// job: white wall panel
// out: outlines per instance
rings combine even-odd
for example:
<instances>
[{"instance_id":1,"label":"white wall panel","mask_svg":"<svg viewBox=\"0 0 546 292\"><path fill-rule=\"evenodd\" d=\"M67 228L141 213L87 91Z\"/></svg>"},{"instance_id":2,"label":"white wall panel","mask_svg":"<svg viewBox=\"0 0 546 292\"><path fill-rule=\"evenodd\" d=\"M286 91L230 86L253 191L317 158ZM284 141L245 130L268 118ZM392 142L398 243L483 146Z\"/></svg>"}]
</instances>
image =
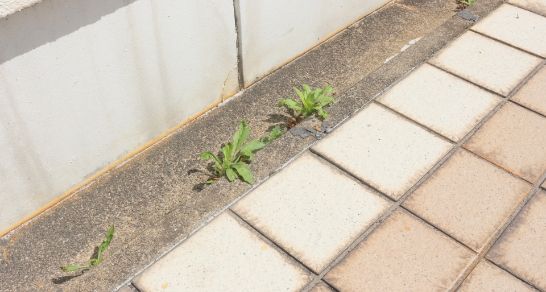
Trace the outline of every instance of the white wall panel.
<instances>
[{"instance_id":1,"label":"white wall panel","mask_svg":"<svg viewBox=\"0 0 546 292\"><path fill-rule=\"evenodd\" d=\"M236 38L232 0L163 0L159 1L145 0L47 0L0 20L0 233L38 210L87 178L213 104L224 96L238 91Z\"/></svg>"},{"instance_id":2,"label":"white wall panel","mask_svg":"<svg viewBox=\"0 0 546 292\"><path fill-rule=\"evenodd\" d=\"M235 0L238 8L238 23L241 44L245 87L308 50L332 34L353 23L360 18L372 12L390 0L248 0Z\"/></svg>"}]
</instances>

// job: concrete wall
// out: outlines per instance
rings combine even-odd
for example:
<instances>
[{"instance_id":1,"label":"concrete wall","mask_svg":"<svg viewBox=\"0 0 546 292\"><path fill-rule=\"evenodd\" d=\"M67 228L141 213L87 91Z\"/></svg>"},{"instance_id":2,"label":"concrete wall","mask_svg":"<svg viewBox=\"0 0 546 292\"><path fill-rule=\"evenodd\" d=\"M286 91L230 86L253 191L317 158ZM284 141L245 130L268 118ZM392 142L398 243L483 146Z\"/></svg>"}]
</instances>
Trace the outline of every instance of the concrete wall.
<instances>
[{"instance_id":1,"label":"concrete wall","mask_svg":"<svg viewBox=\"0 0 546 292\"><path fill-rule=\"evenodd\" d=\"M245 87L249 85L300 55L340 30L385 4L391 0L264 0L260 1L254 0L235 0L238 14L242 61Z\"/></svg>"},{"instance_id":2,"label":"concrete wall","mask_svg":"<svg viewBox=\"0 0 546 292\"><path fill-rule=\"evenodd\" d=\"M249 84L296 57L323 40L383 4L385 0L261 0L95 0L45 0L21 11L16 11L40 0L0 0L0 236L57 200L69 191L126 156L238 91L238 59L243 62L244 84ZM235 15L239 26L237 35ZM241 46L237 48L237 36Z\"/></svg>"},{"instance_id":3,"label":"concrete wall","mask_svg":"<svg viewBox=\"0 0 546 292\"><path fill-rule=\"evenodd\" d=\"M147 0L130 1L116 0L91 1L81 0L47 0L0 20L0 231L5 230L40 209L95 173L218 101L222 96L235 93L238 89L236 37L233 6L230 0L163 0L159 1Z\"/></svg>"}]
</instances>

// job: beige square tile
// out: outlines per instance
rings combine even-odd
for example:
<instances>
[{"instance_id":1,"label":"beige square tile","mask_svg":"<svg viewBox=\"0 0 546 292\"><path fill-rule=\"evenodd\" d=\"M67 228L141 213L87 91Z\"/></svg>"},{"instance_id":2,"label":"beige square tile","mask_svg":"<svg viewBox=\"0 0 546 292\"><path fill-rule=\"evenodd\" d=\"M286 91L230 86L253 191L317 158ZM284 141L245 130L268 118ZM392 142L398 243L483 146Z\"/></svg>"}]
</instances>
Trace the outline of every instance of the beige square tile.
<instances>
[{"instance_id":1,"label":"beige square tile","mask_svg":"<svg viewBox=\"0 0 546 292\"><path fill-rule=\"evenodd\" d=\"M311 292L333 292L327 285L322 282L319 282L318 284L313 287L310 291Z\"/></svg>"},{"instance_id":2,"label":"beige square tile","mask_svg":"<svg viewBox=\"0 0 546 292\"><path fill-rule=\"evenodd\" d=\"M531 11L535 12L544 16L546 16L546 0L509 0L508 2L527 9Z\"/></svg>"},{"instance_id":3,"label":"beige square tile","mask_svg":"<svg viewBox=\"0 0 546 292\"><path fill-rule=\"evenodd\" d=\"M428 62L491 90L504 96L509 94L541 61L541 59L481 35L474 32L468 31L450 44Z\"/></svg>"},{"instance_id":4,"label":"beige square tile","mask_svg":"<svg viewBox=\"0 0 546 292\"><path fill-rule=\"evenodd\" d=\"M231 209L270 239L278 244L286 251L316 272L319 273L376 220L391 204L382 198L373 191L350 178L340 171L311 154L306 153L263 184L235 205Z\"/></svg>"},{"instance_id":5,"label":"beige square tile","mask_svg":"<svg viewBox=\"0 0 546 292\"><path fill-rule=\"evenodd\" d=\"M424 64L384 94L378 98L379 102L428 127L454 141L459 141L484 117L500 102L501 98L472 84L428 64Z\"/></svg>"},{"instance_id":6,"label":"beige square tile","mask_svg":"<svg viewBox=\"0 0 546 292\"><path fill-rule=\"evenodd\" d=\"M340 291L445 291L450 287L460 274L476 256L474 253L406 212L398 209L325 276L326 281Z\"/></svg>"},{"instance_id":7,"label":"beige square tile","mask_svg":"<svg viewBox=\"0 0 546 292\"><path fill-rule=\"evenodd\" d=\"M273 291L300 291L310 280L310 276L296 264L281 254L249 230L242 226L228 214L223 213L134 279L133 284L141 291Z\"/></svg>"},{"instance_id":8,"label":"beige square tile","mask_svg":"<svg viewBox=\"0 0 546 292\"><path fill-rule=\"evenodd\" d=\"M514 220L488 253L486 257L498 265L527 282L542 290L546 290L546 195L543 191L535 194L520 213Z\"/></svg>"},{"instance_id":9,"label":"beige square tile","mask_svg":"<svg viewBox=\"0 0 546 292\"><path fill-rule=\"evenodd\" d=\"M476 133L463 147L517 175L533 183L537 181L540 176L546 169L546 118L512 103L508 103L502 108L489 120Z\"/></svg>"},{"instance_id":10,"label":"beige square tile","mask_svg":"<svg viewBox=\"0 0 546 292\"><path fill-rule=\"evenodd\" d=\"M487 241L500 227L531 188L529 184L516 178L490 163L464 150L459 150L437 171L426 181L404 202L404 206L431 224L449 234L475 251L479 251Z\"/></svg>"},{"instance_id":11,"label":"beige square tile","mask_svg":"<svg viewBox=\"0 0 546 292\"><path fill-rule=\"evenodd\" d=\"M546 116L546 66L541 69L523 86L520 89L520 90L510 99L514 101Z\"/></svg>"},{"instance_id":12,"label":"beige square tile","mask_svg":"<svg viewBox=\"0 0 546 292\"><path fill-rule=\"evenodd\" d=\"M505 4L498 8L485 18L472 27L473 30L489 36L509 44L540 56L546 57L546 18L520 8Z\"/></svg>"},{"instance_id":13,"label":"beige square tile","mask_svg":"<svg viewBox=\"0 0 546 292\"><path fill-rule=\"evenodd\" d=\"M352 174L394 199L398 199L441 159L451 148L452 144L444 140L398 115L378 105L372 103L312 148L325 157L341 166Z\"/></svg>"},{"instance_id":14,"label":"beige square tile","mask_svg":"<svg viewBox=\"0 0 546 292\"><path fill-rule=\"evenodd\" d=\"M463 283L457 291L460 292L472 292L476 291L487 292L487 291L496 292L504 291L508 292L513 291L523 292L525 291L530 292L537 291L525 283L514 277L507 272L486 261L481 261Z\"/></svg>"}]
</instances>

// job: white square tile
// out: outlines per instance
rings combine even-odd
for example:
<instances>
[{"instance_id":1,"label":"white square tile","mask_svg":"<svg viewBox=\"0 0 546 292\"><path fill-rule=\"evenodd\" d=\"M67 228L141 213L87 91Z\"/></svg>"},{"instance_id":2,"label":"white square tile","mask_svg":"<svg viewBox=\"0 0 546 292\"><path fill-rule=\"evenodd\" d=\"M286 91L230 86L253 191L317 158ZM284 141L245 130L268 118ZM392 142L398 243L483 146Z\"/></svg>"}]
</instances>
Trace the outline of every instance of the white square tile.
<instances>
[{"instance_id":1,"label":"white square tile","mask_svg":"<svg viewBox=\"0 0 546 292\"><path fill-rule=\"evenodd\" d=\"M372 103L312 148L325 157L339 165L360 179L394 199L398 199L426 173L439 160L451 149L452 144L398 115L376 104Z\"/></svg>"},{"instance_id":2,"label":"white square tile","mask_svg":"<svg viewBox=\"0 0 546 292\"><path fill-rule=\"evenodd\" d=\"M133 284L141 291L273 291L299 291L309 282L310 278L308 274L296 264L281 254L226 213L223 213L134 279Z\"/></svg>"},{"instance_id":3,"label":"white square tile","mask_svg":"<svg viewBox=\"0 0 546 292\"><path fill-rule=\"evenodd\" d=\"M270 239L278 244L286 251L316 272L319 273L376 220L390 205L388 201L382 198L373 191L347 176L347 175L311 154L306 153L263 184L235 205L231 209Z\"/></svg>"},{"instance_id":4,"label":"white square tile","mask_svg":"<svg viewBox=\"0 0 546 292\"><path fill-rule=\"evenodd\" d=\"M379 102L399 112L413 120L428 127L454 141L459 141L484 117L500 102L501 98L472 84L428 64L424 64L384 94L378 98Z\"/></svg>"},{"instance_id":5,"label":"white square tile","mask_svg":"<svg viewBox=\"0 0 546 292\"><path fill-rule=\"evenodd\" d=\"M546 57L546 18L528 11L508 4L504 4L471 28L476 31L540 56Z\"/></svg>"},{"instance_id":6,"label":"white square tile","mask_svg":"<svg viewBox=\"0 0 546 292\"><path fill-rule=\"evenodd\" d=\"M491 39L470 31L464 34L446 47L439 54L432 58L429 62L437 66L502 95L506 96L541 62L540 58L534 56Z\"/></svg>"}]
</instances>

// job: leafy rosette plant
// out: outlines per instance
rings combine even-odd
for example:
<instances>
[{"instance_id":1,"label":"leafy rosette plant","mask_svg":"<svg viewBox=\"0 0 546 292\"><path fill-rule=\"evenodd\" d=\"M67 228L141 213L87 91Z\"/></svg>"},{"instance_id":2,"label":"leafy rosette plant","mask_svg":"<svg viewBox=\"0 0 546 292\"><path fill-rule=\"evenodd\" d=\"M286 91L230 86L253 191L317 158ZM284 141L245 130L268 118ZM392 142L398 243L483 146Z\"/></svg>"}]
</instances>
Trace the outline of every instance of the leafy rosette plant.
<instances>
[{"instance_id":1,"label":"leafy rosette plant","mask_svg":"<svg viewBox=\"0 0 546 292\"><path fill-rule=\"evenodd\" d=\"M293 87L299 97L301 102L301 104L297 101L293 99L284 99L279 102L279 107L283 106L293 110L302 118L305 118L314 114L315 113L323 119L328 119L328 112L322 108L328 105L334 103L334 99L328 95L333 93L333 89L331 86L327 86L324 88L317 88L313 91L307 84L302 84L303 92L298 89L299 88Z\"/></svg>"},{"instance_id":2,"label":"leafy rosette plant","mask_svg":"<svg viewBox=\"0 0 546 292\"><path fill-rule=\"evenodd\" d=\"M221 149L222 157L219 157L211 152L204 152L201 156L201 160L213 159L214 161L213 169L215 170L216 177L207 181L208 184L212 183L217 179L225 175L230 182L233 181L239 177L246 182L250 184L254 183L252 174L247 162L252 162L255 152L261 149L267 145L267 141L253 140L245 144L250 132L250 129L244 119L240 124L239 128L233 137L233 142L229 142Z\"/></svg>"}]
</instances>

